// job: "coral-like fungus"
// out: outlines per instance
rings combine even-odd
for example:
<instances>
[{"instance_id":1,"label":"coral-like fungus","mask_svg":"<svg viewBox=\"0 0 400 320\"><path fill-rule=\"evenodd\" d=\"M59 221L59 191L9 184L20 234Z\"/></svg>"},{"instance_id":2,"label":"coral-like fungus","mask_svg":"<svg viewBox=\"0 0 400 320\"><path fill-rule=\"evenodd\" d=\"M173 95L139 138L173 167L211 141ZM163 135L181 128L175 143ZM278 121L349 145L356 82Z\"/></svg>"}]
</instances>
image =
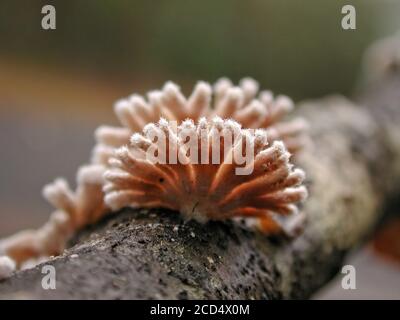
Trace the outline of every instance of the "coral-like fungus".
<instances>
[{"instance_id":1,"label":"coral-like fungus","mask_svg":"<svg viewBox=\"0 0 400 320\"><path fill-rule=\"evenodd\" d=\"M104 188L106 202L114 211L126 206L139 207L164 207L179 211L186 218L204 222L208 220L224 220L230 218L258 218L261 230L270 233L282 232L283 221L274 218L278 216L289 218L298 213L295 203L304 199L307 194L306 188L301 185L304 178L304 171L293 168L289 161L290 155L282 142L275 141L269 146L267 130L244 130L237 122L216 117L211 122L201 118L196 126L192 120L187 120L177 127L162 118L158 124L150 124L145 127L143 135L135 134L131 137L130 145L119 148L110 162L111 167L105 174L106 183Z\"/></svg>"},{"instance_id":2,"label":"coral-like fungus","mask_svg":"<svg viewBox=\"0 0 400 320\"><path fill-rule=\"evenodd\" d=\"M293 153L301 149L307 140L306 132L307 124L303 119L297 118L287 122L281 122L282 118L293 109L293 103L291 99L282 95L275 98L270 91L259 91L259 84L251 78L245 78L241 80L239 86L234 86L229 79L223 78L216 82L214 86L202 81L198 82L191 95L187 98L182 94L179 87L171 82L167 82L161 91L149 91L147 101L142 97L135 94L116 103L114 108L115 112L123 127L102 126L97 129L95 135L98 143L93 152L93 162L107 165L114 148L128 144L130 136L136 132L141 132L147 123L156 122L162 117L168 120L180 122L186 119L197 121L202 117L212 119L215 115L225 119L232 119L238 122L245 128L267 128L269 141L282 140L289 151Z\"/></svg>"},{"instance_id":3,"label":"coral-like fungus","mask_svg":"<svg viewBox=\"0 0 400 320\"><path fill-rule=\"evenodd\" d=\"M77 230L84 226L94 222L104 215L106 211L103 199L102 189L104 168L98 165L89 165L80 167L77 176L77 188L75 192L71 191L67 183L64 179L57 179L55 182L44 187L43 192L44 197L58 209L50 215L49 220L40 228L36 230L24 230L10 237L0 241L0 253L10 257L20 266L25 262L32 258L46 257L59 254L63 251L67 241L73 234Z\"/></svg>"},{"instance_id":4,"label":"coral-like fungus","mask_svg":"<svg viewBox=\"0 0 400 320\"><path fill-rule=\"evenodd\" d=\"M149 92L147 100L136 94L115 103L115 112L123 127L100 126L95 133L97 142L89 165L81 167L78 173L76 190L72 191L65 180L59 179L44 188L44 195L56 208L47 223L37 230L27 230L0 241L0 254L12 258L18 267L23 268L28 261L59 254L63 251L67 241L78 229L96 221L112 210L128 205L138 207L154 207L158 206L179 210L185 217L203 221L210 219L219 220L236 217L253 217L263 231L276 232L295 228L302 217L294 204L305 197L307 190L299 185L303 179L303 172L289 164L290 154L299 150L307 140L305 123L301 118L285 122L280 121L293 107L292 101L286 96L273 97L270 91L258 91L258 82L248 78L242 80L238 86L234 86L230 80L223 78L213 86L199 81L189 98L185 98L177 85L167 82L162 90ZM225 132L229 127L236 136L246 138L243 146L254 146L254 160L238 164L235 159L229 164L227 160L240 144L220 155L223 162L206 164L193 162L193 158L185 152L184 142L177 133L191 133L204 129L207 133L205 141L219 131ZM164 131L169 140L176 139L180 158L188 160L183 164L159 164L144 158L143 153L151 144L145 134ZM7 258L0 257L0 268L3 277L13 271L13 263ZM249 175L235 175L232 169L246 169L246 165L251 165L253 169ZM207 149L207 145L189 153L196 154ZM176 121L181 125L172 130L170 121ZM262 129L252 133L241 128L240 124L243 128ZM245 149L241 156L252 154ZM102 175L109 169L105 176L107 181L106 186ZM172 150L168 149L164 152L170 156ZM220 148L226 145L221 141ZM144 130L144 136L139 134Z\"/></svg>"}]
</instances>

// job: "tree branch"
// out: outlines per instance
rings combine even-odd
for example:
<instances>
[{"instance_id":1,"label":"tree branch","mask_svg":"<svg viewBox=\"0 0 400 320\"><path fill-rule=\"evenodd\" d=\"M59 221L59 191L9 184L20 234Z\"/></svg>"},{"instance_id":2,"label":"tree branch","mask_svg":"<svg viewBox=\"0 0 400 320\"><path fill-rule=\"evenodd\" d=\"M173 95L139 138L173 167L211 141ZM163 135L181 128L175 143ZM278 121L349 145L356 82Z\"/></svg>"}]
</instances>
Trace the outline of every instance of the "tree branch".
<instances>
[{"instance_id":1,"label":"tree branch","mask_svg":"<svg viewBox=\"0 0 400 320\"><path fill-rule=\"evenodd\" d=\"M304 151L297 160L300 167L306 170L310 195L303 208L309 220L302 235L294 239L268 238L237 223L219 223L213 222L203 225L193 222L183 223L178 214L164 210L138 210L126 209L81 232L74 240L74 245L62 255L45 263L55 266L57 273L57 290L42 290L41 264L34 269L18 272L15 276L0 283L0 298L97 299L143 299L154 298L185 299L221 298L248 299L307 298L330 279L338 270L343 260L345 253L357 246L371 231L380 217L387 200L399 194L400 178L400 134L396 124L400 123L400 100L398 96L399 76L382 80L378 86L367 87L367 91L358 98L366 107L358 107L341 97L329 97L322 100L303 103L297 112L310 121L313 145Z\"/></svg>"}]
</instances>

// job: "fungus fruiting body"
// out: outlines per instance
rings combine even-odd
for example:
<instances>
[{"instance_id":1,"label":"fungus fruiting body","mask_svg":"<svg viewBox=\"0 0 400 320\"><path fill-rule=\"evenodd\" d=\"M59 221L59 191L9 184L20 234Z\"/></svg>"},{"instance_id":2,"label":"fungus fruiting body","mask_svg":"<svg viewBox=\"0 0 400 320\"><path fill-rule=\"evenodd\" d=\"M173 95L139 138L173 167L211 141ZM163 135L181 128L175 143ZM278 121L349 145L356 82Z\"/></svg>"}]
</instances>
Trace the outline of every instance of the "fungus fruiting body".
<instances>
[{"instance_id":1,"label":"fungus fruiting body","mask_svg":"<svg viewBox=\"0 0 400 320\"><path fill-rule=\"evenodd\" d=\"M168 81L161 90L149 92L146 99L136 94L116 102L114 110L121 123L121 127L100 126L95 132L96 142L90 164L81 167L78 172L76 190L72 191L64 179L57 179L43 189L44 197L56 208L45 225L38 229L23 231L0 241L0 255L10 256L19 268L27 261L59 254L63 251L68 239L79 229L98 220L106 214L123 206L144 207L165 207L179 211L186 219L194 219L202 222L232 218L253 218L262 231L273 233L282 231L287 232L301 220L302 215L298 214L295 203L305 198L307 190L301 185L305 174L290 163L290 155L301 149L307 140L306 123L301 118L282 123L282 118L294 107L289 97L281 96L274 98L270 91L258 91L258 82L248 78L244 79L235 87L230 80L222 78L212 86L205 82L199 82L187 99L176 85ZM162 163L145 157L147 150L155 143L150 136L156 132L165 134L169 147L154 157L168 156L168 162ZM224 132L233 138L231 147L224 140L211 141L215 134ZM218 146L220 162L214 163L206 151L210 151ZM188 137L199 132L204 133L193 140L198 148L188 149ZM194 158L204 159L208 159L208 163L195 163ZM171 163L170 155L176 156L179 161ZM4 271L12 268L3 260ZM235 174L243 169L249 174ZM172 141L176 149L170 150ZM240 156L248 161L240 161Z\"/></svg>"},{"instance_id":2,"label":"fungus fruiting body","mask_svg":"<svg viewBox=\"0 0 400 320\"><path fill-rule=\"evenodd\" d=\"M241 217L250 217L257 218L262 231L272 233L282 231L282 221L275 219L276 215L290 218L298 213L295 203L303 200L307 194L305 187L300 185L304 178L304 171L293 168L289 161L290 155L282 142L276 141L269 145L267 131L259 129L255 131L242 129L237 122L216 117L211 122L202 117L196 125L192 120L185 120L176 128L163 118L156 124L148 124L144 129L143 134L134 134L131 138L130 145L117 149L110 161L110 168L105 174L105 203L114 210L129 206L136 207L164 207L178 211L187 219L194 219L201 222Z\"/></svg>"},{"instance_id":3,"label":"fungus fruiting body","mask_svg":"<svg viewBox=\"0 0 400 320\"><path fill-rule=\"evenodd\" d=\"M58 254L63 251L67 241L74 232L84 226L94 222L104 215L106 211L102 194L102 188L104 168L98 165L87 165L80 168L77 174L77 187L75 192L72 191L65 180L60 178L55 180L52 184L46 185L43 189L43 196L52 204L57 208L50 216L49 220L41 227L36 230L25 230L17 233L6 239L0 240L0 252L9 256L20 266L26 261L32 258L36 258L45 257Z\"/></svg>"},{"instance_id":4,"label":"fungus fruiting body","mask_svg":"<svg viewBox=\"0 0 400 320\"><path fill-rule=\"evenodd\" d=\"M15 269L16 267L15 263L13 260L6 256L0 256L0 280L6 278L10 276Z\"/></svg>"},{"instance_id":5,"label":"fungus fruiting body","mask_svg":"<svg viewBox=\"0 0 400 320\"><path fill-rule=\"evenodd\" d=\"M199 81L191 94L187 99L182 93L178 85L168 81L161 90L151 91L147 94L147 100L136 93L125 99L120 100L115 103L114 110L123 127L100 126L95 133L97 144L93 151L92 162L108 165L108 159L112 156L114 148L128 144L130 136L136 132L141 132L147 123L156 122L162 117L170 121L175 121L179 123L187 119L198 121L202 116L210 120L216 116L237 121L245 128L257 129L262 128L267 129L269 142L276 140L280 140L284 142L287 149L293 153L302 148L307 141L307 124L301 117L285 122L280 120L293 109L293 102L289 97L281 95L274 97L271 91L259 91L259 84L251 78L245 78L241 80L239 86L234 86L229 79L222 78L212 86L206 82Z\"/></svg>"}]
</instances>

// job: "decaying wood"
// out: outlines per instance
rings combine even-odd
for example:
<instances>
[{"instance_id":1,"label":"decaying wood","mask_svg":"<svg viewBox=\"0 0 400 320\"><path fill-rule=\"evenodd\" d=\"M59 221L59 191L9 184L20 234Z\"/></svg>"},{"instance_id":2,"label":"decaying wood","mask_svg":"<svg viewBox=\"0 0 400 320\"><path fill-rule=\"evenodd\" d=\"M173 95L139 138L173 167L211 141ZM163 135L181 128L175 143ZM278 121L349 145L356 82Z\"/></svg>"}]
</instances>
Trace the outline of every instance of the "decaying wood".
<instances>
[{"instance_id":1,"label":"decaying wood","mask_svg":"<svg viewBox=\"0 0 400 320\"><path fill-rule=\"evenodd\" d=\"M57 290L44 290L41 285L43 264L31 270L20 271L11 278L0 282L0 298L97 299L143 299L152 298L189 299L218 298L245 299L307 298L330 279L338 270L346 253L366 238L376 224L389 200L399 195L400 177L400 133L397 125L400 121L400 77L393 75L369 86L359 98L360 106L356 106L343 97L335 96L316 101L305 102L298 108L298 113L307 118L311 125L312 144L297 158L298 165L306 170L310 196L303 208L309 220L302 235L294 239L268 238L237 223L210 223L203 225L193 222L184 223L177 213L164 210L136 210L126 209L81 232L64 254L45 263L56 266Z\"/></svg>"}]
</instances>

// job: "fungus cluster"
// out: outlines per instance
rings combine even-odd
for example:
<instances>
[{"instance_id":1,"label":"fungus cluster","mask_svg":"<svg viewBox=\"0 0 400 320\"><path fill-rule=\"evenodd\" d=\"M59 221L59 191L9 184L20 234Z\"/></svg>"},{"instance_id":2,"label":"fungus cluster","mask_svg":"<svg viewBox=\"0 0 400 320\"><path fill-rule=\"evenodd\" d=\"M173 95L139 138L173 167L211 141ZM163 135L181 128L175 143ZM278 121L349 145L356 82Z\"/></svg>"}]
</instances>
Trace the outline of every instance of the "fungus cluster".
<instances>
[{"instance_id":1,"label":"fungus cluster","mask_svg":"<svg viewBox=\"0 0 400 320\"><path fill-rule=\"evenodd\" d=\"M258 217L261 230L270 233L280 232L282 228L281 222L274 219L276 215L291 217L298 213L295 203L304 199L307 194L305 187L300 185L304 179L304 172L289 163L290 154L282 142L276 141L269 145L267 132L263 130L252 131L243 129L236 121L224 120L218 117L208 122L204 117L196 124L191 120L185 120L176 130L167 120L161 119L158 124L149 124L144 129L144 134L133 134L129 146L120 147L109 161L110 167L105 174L106 182L104 188L106 204L114 211L125 207L163 207L178 211L187 219L194 219L200 222L211 220L222 220L239 217ZM193 138L189 145L186 141L188 136ZM161 137L166 137L162 144L158 143ZM148 137L158 137L157 143ZM158 157L151 157L155 149ZM170 158L176 160L171 164Z\"/></svg>"},{"instance_id":2,"label":"fungus cluster","mask_svg":"<svg viewBox=\"0 0 400 320\"><path fill-rule=\"evenodd\" d=\"M77 186L74 192L64 179L58 179L43 189L44 197L56 208L45 225L38 229L23 231L0 241L0 255L8 256L0 258L0 278L10 274L14 261L19 269L31 260L60 254L71 236L79 229L98 220L106 214L124 207L163 207L179 211L184 218L202 222L235 218L244 218L255 221L260 230L267 233L291 233L303 218L295 204L305 199L307 192L302 183L304 179L304 171L294 168L290 161L291 154L301 149L307 140L306 125L302 118L281 123L282 118L294 107L289 97L281 96L274 98L270 91L258 91L258 83L250 78L243 79L237 87L224 77L213 86L200 81L187 99L177 85L167 82L162 90L149 92L146 99L138 95L133 95L115 103L115 113L123 126L119 127L100 126L95 132L96 144L93 150L91 163L80 168L77 175ZM166 148L160 149L155 137L165 137Z\"/></svg>"}]
</instances>

